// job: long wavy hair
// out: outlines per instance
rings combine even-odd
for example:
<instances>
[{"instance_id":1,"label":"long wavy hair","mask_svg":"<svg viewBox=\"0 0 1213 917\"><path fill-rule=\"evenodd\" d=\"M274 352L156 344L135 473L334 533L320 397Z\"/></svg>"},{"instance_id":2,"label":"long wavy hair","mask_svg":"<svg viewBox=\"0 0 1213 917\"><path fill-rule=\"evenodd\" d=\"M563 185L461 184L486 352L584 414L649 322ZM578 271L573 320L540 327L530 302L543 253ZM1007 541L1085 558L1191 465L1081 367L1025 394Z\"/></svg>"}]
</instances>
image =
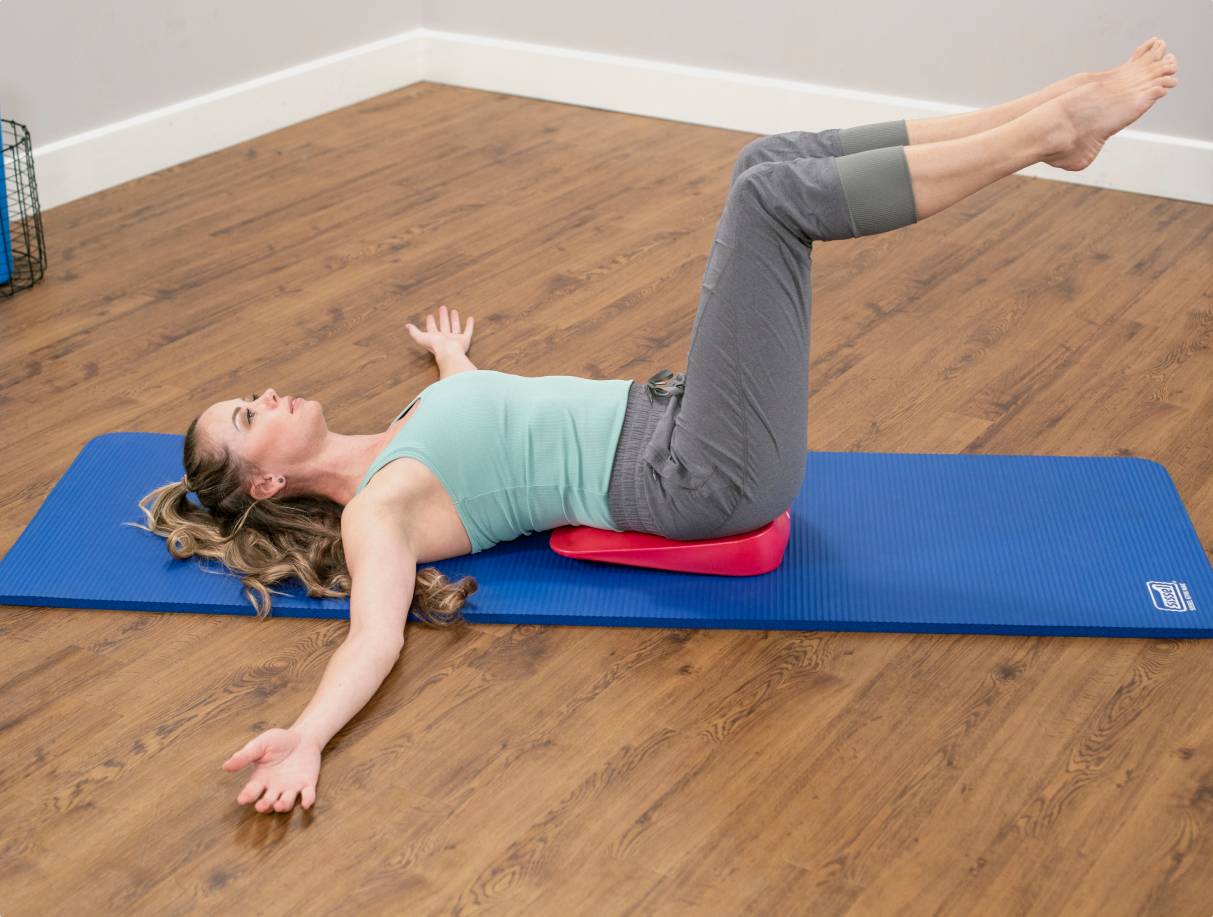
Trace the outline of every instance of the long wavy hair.
<instances>
[{"instance_id":1,"label":"long wavy hair","mask_svg":"<svg viewBox=\"0 0 1213 917\"><path fill-rule=\"evenodd\" d=\"M253 469L224 446L218 453L204 448L197 431L200 415L191 422L185 436L183 455L186 478L156 488L138 502L149 524L124 523L165 537L167 549L174 558L185 559L195 555L217 559L239 576L259 620L271 616L270 585L294 577L304 584L310 597L344 597L350 594L351 581L341 540L341 505L325 496L309 495L256 499L247 491ZM418 569L410 610L426 623L439 626L468 623L460 612L467 598L479 588L475 578L468 576L453 584L435 567ZM193 490L201 506L195 505L187 496Z\"/></svg>"}]
</instances>

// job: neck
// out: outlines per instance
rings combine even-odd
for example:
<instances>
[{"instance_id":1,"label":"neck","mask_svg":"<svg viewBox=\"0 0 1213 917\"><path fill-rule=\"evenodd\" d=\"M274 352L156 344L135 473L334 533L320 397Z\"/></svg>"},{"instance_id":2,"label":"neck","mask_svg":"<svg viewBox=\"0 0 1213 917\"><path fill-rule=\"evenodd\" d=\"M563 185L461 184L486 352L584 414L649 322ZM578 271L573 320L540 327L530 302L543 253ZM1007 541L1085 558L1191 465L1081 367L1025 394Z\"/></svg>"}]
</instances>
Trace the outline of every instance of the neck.
<instances>
[{"instance_id":1,"label":"neck","mask_svg":"<svg viewBox=\"0 0 1213 917\"><path fill-rule=\"evenodd\" d=\"M345 507L356 496L356 490L374 460L390 441L393 433L390 429L376 434L356 434L350 435L331 433L299 487L300 491L324 496Z\"/></svg>"}]
</instances>

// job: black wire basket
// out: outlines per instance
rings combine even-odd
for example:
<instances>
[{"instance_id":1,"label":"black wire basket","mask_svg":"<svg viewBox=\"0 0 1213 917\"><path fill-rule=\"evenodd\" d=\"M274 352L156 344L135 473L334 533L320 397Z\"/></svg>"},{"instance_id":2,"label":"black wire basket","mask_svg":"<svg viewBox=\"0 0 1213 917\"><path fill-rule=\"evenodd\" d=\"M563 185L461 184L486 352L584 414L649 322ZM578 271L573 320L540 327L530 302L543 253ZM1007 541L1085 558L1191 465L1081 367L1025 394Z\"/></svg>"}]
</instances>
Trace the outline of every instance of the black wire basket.
<instances>
[{"instance_id":1,"label":"black wire basket","mask_svg":"<svg viewBox=\"0 0 1213 917\"><path fill-rule=\"evenodd\" d=\"M24 124L0 118L0 146L2 150L2 168L0 172L0 294L11 296L20 290L30 287L43 277L47 263L29 131Z\"/></svg>"}]
</instances>

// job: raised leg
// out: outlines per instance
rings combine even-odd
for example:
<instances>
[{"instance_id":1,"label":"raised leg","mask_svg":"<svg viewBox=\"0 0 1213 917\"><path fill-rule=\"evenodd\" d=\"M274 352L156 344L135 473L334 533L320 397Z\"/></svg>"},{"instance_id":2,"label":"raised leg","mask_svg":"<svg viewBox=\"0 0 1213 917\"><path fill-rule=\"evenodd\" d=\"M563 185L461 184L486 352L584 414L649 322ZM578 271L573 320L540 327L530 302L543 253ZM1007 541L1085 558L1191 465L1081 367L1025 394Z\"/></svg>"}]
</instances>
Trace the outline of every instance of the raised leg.
<instances>
[{"instance_id":1,"label":"raised leg","mask_svg":"<svg viewBox=\"0 0 1213 917\"><path fill-rule=\"evenodd\" d=\"M1176 71L1174 55L1166 55L1166 43L1158 38L1151 38L1141 44L1123 64L1106 70L1075 73L1034 92L1008 102L974 111L941 117L882 122L841 129L829 129L818 132L790 131L758 138L746 145L739 156L732 176L734 180L748 167L766 161L782 161L805 157L840 156L888 146L920 145L957 139L981 133L1006 124L1078 87L1093 83L1123 81L1134 71L1140 71L1143 64L1160 64L1165 76ZM1173 80L1165 85L1171 87L1177 83Z\"/></svg>"},{"instance_id":2,"label":"raised leg","mask_svg":"<svg viewBox=\"0 0 1213 917\"><path fill-rule=\"evenodd\" d=\"M790 505L803 479L808 417L808 374L811 328L811 254L813 243L885 232L927 218L1001 178L1040 160L1069 171L1087 167L1109 136L1136 120L1174 84L1175 60L1153 48L1110 77L1081 85L1002 124L968 136L933 142L874 147L841 155L767 159L746 165L735 175L708 259L691 336L684 394L671 402L644 451L644 505L652 509L655 531L673 539L711 538L751 530L771 520ZM822 147L842 144L842 131L814 135ZM858 127L847 136L863 137Z\"/></svg>"},{"instance_id":3,"label":"raised leg","mask_svg":"<svg viewBox=\"0 0 1213 917\"><path fill-rule=\"evenodd\" d=\"M761 162L790 160L806 157L842 156L879 148L925 144L955 139L983 132L1005 124L1072 89L1098 78L1098 74L1076 73L1035 92L1009 102L975 111L933 118L887 121L845 128L819 131L787 131L757 138L746 145L737 157L730 184L746 169Z\"/></svg>"},{"instance_id":4,"label":"raised leg","mask_svg":"<svg viewBox=\"0 0 1213 917\"><path fill-rule=\"evenodd\" d=\"M766 162L781 162L810 157L814 158L835 157L878 148L904 145L909 142L904 119L839 129L835 128L818 131L787 131L759 137L744 146L737 157L730 181L730 187L742 173L751 167Z\"/></svg>"},{"instance_id":5,"label":"raised leg","mask_svg":"<svg viewBox=\"0 0 1213 917\"><path fill-rule=\"evenodd\" d=\"M938 142L912 145L904 148L918 220L926 219L990 184L1061 151L1067 142L1068 130L1048 108L1035 108L1006 123L976 134Z\"/></svg>"},{"instance_id":6,"label":"raised leg","mask_svg":"<svg viewBox=\"0 0 1213 917\"><path fill-rule=\"evenodd\" d=\"M1164 55L1165 43L1154 38L1140 46L1124 65L1102 73L1004 124L967 137L909 146L904 148L919 219L925 219L996 180L1038 161L1075 172L1089 166L1108 138L1137 120L1176 84L1177 61L1172 53Z\"/></svg>"},{"instance_id":7,"label":"raised leg","mask_svg":"<svg viewBox=\"0 0 1213 917\"><path fill-rule=\"evenodd\" d=\"M785 163L804 158L836 158L852 216L853 236L885 231L928 217L986 185L1054 153L1055 131L1050 131L1042 118L1026 118L1042 104L1080 83L1076 75L1030 96L993 108L944 118L915 121L890 121L817 132L788 131L757 138L742 149L733 168L730 188L746 170L767 163ZM913 201L904 175L907 164L913 181ZM891 207L894 213L880 215Z\"/></svg>"},{"instance_id":8,"label":"raised leg","mask_svg":"<svg viewBox=\"0 0 1213 917\"><path fill-rule=\"evenodd\" d=\"M1076 73L1037 91L1012 101L974 111L933 118L906 120L908 144L913 145L946 141L981 133L1007 123L1039 106L1092 79L1093 75L1085 73Z\"/></svg>"},{"instance_id":9,"label":"raised leg","mask_svg":"<svg viewBox=\"0 0 1213 917\"><path fill-rule=\"evenodd\" d=\"M1056 82L1038 91L1006 103L972 112L935 118L913 119L906 122L910 144L932 143L955 139L986 131L1005 124L1038 107L1047 103L1076 88L1092 83L1113 83L1134 77L1145 66L1174 61L1174 55L1166 56L1166 42L1154 36L1139 45L1125 62L1107 70L1077 73Z\"/></svg>"}]
</instances>

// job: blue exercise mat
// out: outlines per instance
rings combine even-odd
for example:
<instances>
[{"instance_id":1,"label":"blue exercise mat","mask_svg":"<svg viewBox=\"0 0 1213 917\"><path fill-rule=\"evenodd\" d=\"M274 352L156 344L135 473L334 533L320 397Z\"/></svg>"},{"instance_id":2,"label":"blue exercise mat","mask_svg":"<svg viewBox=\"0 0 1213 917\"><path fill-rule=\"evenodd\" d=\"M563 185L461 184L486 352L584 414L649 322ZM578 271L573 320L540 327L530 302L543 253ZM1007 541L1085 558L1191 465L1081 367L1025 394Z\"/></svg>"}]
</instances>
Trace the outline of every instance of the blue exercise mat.
<instances>
[{"instance_id":1,"label":"blue exercise mat","mask_svg":"<svg viewBox=\"0 0 1213 917\"><path fill-rule=\"evenodd\" d=\"M472 574L481 586L463 610L471 622L757 629L1118 636L1206 637L1213 623L1213 570L1165 467L1139 458L810 452L803 486L792 508L790 541L784 561L776 571L750 578L668 572L566 558L549 549L550 532L538 532L475 554L434 563L453 580ZM161 537L121 523L144 521L137 500L156 486L183 477L181 435L113 432L93 439L82 450L0 564L0 603L27 605L253 615L238 578L213 561L172 559ZM294 617L348 618L348 599L311 599L295 580L275 586L273 614Z\"/></svg>"}]
</instances>

